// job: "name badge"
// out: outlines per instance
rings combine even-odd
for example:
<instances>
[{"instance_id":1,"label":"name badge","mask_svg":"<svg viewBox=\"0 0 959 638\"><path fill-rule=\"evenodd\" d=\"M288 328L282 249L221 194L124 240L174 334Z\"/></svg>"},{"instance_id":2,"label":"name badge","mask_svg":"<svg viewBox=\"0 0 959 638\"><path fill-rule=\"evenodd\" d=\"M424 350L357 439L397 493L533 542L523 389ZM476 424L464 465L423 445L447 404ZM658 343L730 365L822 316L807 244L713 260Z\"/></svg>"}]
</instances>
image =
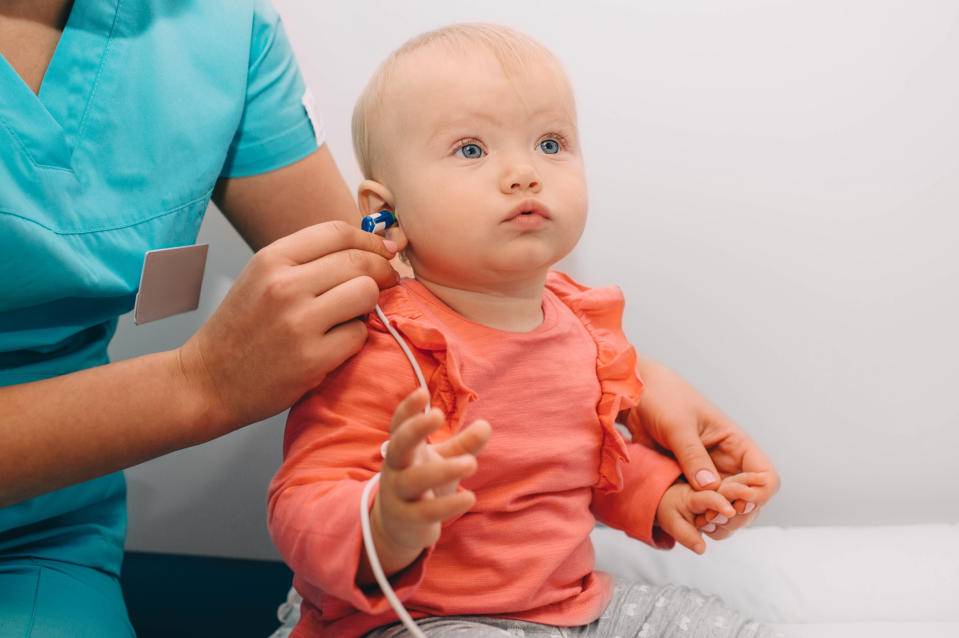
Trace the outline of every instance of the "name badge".
<instances>
[{"instance_id":1,"label":"name badge","mask_svg":"<svg viewBox=\"0 0 959 638\"><path fill-rule=\"evenodd\" d=\"M134 320L137 325L194 310L198 307L209 244L187 246L154 250L146 252L134 312Z\"/></svg>"}]
</instances>

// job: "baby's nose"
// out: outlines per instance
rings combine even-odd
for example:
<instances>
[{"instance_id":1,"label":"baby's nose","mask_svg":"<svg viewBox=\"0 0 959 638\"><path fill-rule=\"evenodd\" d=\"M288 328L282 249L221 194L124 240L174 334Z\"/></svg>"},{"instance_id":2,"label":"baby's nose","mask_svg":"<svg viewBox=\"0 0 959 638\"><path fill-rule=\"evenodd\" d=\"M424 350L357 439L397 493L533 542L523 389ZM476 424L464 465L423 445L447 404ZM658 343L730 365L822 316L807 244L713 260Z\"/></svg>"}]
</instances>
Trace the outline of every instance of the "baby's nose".
<instances>
[{"instance_id":1,"label":"baby's nose","mask_svg":"<svg viewBox=\"0 0 959 638\"><path fill-rule=\"evenodd\" d=\"M501 188L504 193L510 193L527 191L538 192L541 188L541 183L535 170L530 164L519 164L512 167L505 172L501 180Z\"/></svg>"}]
</instances>

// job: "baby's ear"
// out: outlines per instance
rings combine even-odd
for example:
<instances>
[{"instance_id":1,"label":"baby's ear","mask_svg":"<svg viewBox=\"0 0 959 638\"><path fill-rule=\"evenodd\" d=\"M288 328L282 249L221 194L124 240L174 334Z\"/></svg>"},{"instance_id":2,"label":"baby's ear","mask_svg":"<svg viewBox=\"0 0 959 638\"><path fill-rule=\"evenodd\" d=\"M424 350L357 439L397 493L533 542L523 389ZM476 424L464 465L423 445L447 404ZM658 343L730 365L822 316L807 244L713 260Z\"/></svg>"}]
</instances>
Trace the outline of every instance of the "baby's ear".
<instances>
[{"instance_id":1,"label":"baby's ear","mask_svg":"<svg viewBox=\"0 0 959 638\"><path fill-rule=\"evenodd\" d=\"M396 214L393 202L393 196L389 189L381 183L367 178L360 185L358 189L357 201L361 215L365 217L376 213L384 209ZM386 230L386 237L397 244L401 252L406 246L408 241L397 216L397 224Z\"/></svg>"},{"instance_id":2,"label":"baby's ear","mask_svg":"<svg viewBox=\"0 0 959 638\"><path fill-rule=\"evenodd\" d=\"M370 179L366 179L359 185L357 199L360 212L364 217L385 209L394 212L392 195L388 188L379 182Z\"/></svg>"}]
</instances>

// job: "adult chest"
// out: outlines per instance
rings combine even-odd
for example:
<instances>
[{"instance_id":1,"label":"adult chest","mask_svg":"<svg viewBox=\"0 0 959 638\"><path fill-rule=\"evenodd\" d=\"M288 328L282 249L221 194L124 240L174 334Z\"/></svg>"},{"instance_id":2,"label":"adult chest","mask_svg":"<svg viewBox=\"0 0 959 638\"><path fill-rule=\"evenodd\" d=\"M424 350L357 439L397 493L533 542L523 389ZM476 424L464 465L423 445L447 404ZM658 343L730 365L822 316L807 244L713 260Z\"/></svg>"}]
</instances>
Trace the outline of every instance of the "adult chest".
<instances>
[{"instance_id":1,"label":"adult chest","mask_svg":"<svg viewBox=\"0 0 959 638\"><path fill-rule=\"evenodd\" d=\"M39 321L34 309L56 301L59 314L78 326L130 309L145 251L193 242L242 113L249 58L249 10L225 11L220 2L121 2L117 0L76 0L37 95L5 59L0 59L0 267L0 332L10 333L26 328L19 323Z\"/></svg>"}]
</instances>

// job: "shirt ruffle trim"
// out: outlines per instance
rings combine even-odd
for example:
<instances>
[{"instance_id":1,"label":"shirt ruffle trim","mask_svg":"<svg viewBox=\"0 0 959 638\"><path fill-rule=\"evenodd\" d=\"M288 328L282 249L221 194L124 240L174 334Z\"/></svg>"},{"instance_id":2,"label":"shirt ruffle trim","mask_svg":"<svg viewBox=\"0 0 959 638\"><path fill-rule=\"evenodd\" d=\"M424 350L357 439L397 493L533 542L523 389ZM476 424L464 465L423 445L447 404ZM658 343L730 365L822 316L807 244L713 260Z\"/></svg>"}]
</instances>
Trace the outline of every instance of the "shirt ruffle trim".
<instances>
[{"instance_id":1,"label":"shirt ruffle trim","mask_svg":"<svg viewBox=\"0 0 959 638\"><path fill-rule=\"evenodd\" d=\"M443 441L454 435L462 426L468 404L478 398L475 392L465 385L460 374L460 360L454 348L450 348L447 339L434 324L435 320L425 315L423 311L410 301L408 291L401 286L395 286L382 292L379 302L390 322L413 349L415 355L424 355L430 358L425 363L421 356L417 358L431 392L431 404L442 409L446 417L445 426L428 437L431 443ZM371 321L378 329L383 325L377 316L371 316Z\"/></svg>"},{"instance_id":2,"label":"shirt ruffle trim","mask_svg":"<svg viewBox=\"0 0 959 638\"><path fill-rule=\"evenodd\" d=\"M596 373L601 386L601 397L597 405L597 412L604 436L601 446L598 489L607 492L619 491L624 486L620 463L629 462L629 453L625 441L614 425L619 412L636 406L643 388L643 383L637 372L637 353L622 332L622 317L625 301L621 290L616 286L591 289L579 284L563 273L552 270L547 279L546 286L578 316L597 347Z\"/></svg>"}]
</instances>

